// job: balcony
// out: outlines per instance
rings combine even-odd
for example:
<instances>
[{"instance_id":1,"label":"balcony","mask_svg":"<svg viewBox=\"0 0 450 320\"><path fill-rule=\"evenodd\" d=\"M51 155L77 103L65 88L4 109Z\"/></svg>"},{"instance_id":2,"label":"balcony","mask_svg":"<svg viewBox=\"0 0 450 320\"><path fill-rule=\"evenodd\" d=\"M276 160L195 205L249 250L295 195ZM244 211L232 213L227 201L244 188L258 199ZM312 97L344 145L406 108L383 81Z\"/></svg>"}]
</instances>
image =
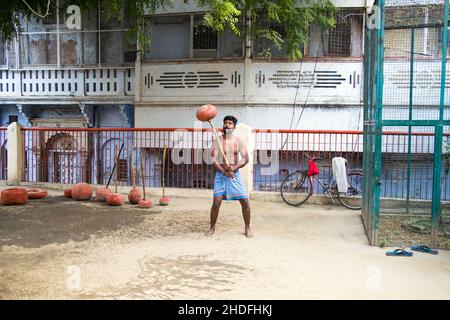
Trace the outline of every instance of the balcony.
<instances>
[{"instance_id":1,"label":"balcony","mask_svg":"<svg viewBox=\"0 0 450 320\"><path fill-rule=\"evenodd\" d=\"M54 70L46 69L24 70L17 71L11 70L0 70L0 101L3 103L35 103L35 104L52 102L65 103L73 103L75 99L79 103L107 103L114 98L114 103L130 103L134 102L135 74L134 69L115 69L82 69Z\"/></svg>"}]
</instances>

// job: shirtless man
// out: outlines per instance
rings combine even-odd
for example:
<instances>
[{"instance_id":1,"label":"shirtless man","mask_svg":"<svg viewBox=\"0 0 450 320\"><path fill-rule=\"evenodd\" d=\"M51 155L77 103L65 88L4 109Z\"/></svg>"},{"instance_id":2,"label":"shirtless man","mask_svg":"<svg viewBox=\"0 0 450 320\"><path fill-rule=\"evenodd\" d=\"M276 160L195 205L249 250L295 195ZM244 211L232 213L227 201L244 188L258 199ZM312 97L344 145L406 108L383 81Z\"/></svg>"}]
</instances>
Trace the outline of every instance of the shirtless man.
<instances>
[{"instance_id":1,"label":"shirtless man","mask_svg":"<svg viewBox=\"0 0 450 320\"><path fill-rule=\"evenodd\" d=\"M239 173L239 169L245 166L249 161L248 153L244 142L238 137L233 134L235 128L238 120L232 116L226 116L223 121L223 136L219 137L219 143L221 143L226 157L229 163L229 166L226 165L221 155L217 140L214 141L211 151L211 155L213 160L213 166L216 171L214 183L214 192L213 203L210 214L211 223L210 228L206 235L211 236L215 231L215 226L218 216L220 207L223 199L232 200L238 200L241 204L245 227L245 235L248 239L253 236L250 226L250 209L248 197L245 191L245 186ZM239 153L242 159L239 162Z\"/></svg>"}]
</instances>

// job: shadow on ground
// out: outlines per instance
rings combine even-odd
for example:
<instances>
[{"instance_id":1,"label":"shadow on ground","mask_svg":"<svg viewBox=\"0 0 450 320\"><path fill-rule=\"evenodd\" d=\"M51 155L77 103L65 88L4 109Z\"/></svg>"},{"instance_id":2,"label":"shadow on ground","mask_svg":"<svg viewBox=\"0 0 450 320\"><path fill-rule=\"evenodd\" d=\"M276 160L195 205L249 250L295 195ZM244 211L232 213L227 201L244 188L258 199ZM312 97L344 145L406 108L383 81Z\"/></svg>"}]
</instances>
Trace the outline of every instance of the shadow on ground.
<instances>
[{"instance_id":1,"label":"shadow on ground","mask_svg":"<svg viewBox=\"0 0 450 320\"><path fill-rule=\"evenodd\" d=\"M93 201L85 202L79 202L59 196L55 196L44 199L31 200L24 206L0 206L0 246L9 245L14 245L23 247L34 248L50 244L58 244L65 243L70 240L77 241L83 241L89 239L91 235L98 235L121 229L125 226L136 225L143 222L146 216L159 212L154 209L146 210L127 204L122 207L111 207L103 203Z\"/></svg>"}]
</instances>

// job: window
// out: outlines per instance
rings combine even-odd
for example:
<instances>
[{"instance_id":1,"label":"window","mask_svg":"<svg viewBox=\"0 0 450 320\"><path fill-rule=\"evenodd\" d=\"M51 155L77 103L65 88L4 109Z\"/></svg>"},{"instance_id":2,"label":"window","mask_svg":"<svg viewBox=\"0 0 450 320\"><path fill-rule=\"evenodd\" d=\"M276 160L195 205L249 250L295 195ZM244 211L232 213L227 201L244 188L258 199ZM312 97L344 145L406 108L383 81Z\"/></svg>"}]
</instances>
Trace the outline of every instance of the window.
<instances>
[{"instance_id":1,"label":"window","mask_svg":"<svg viewBox=\"0 0 450 320\"><path fill-rule=\"evenodd\" d=\"M217 32L202 23L203 16L199 15L194 16L193 39L193 54L194 58L217 58L218 39Z\"/></svg>"},{"instance_id":2,"label":"window","mask_svg":"<svg viewBox=\"0 0 450 320\"><path fill-rule=\"evenodd\" d=\"M351 29L349 21L337 19L336 27L330 31L328 35L327 54L329 55L350 56L351 39Z\"/></svg>"},{"instance_id":3,"label":"window","mask_svg":"<svg viewBox=\"0 0 450 320\"><path fill-rule=\"evenodd\" d=\"M56 13L52 14L43 19L37 19L33 18L23 21L23 31L19 37L19 59L21 66L42 65L67 66L118 65L116 64L134 63L136 54L136 37L130 39L127 34L128 28L123 20L114 18L102 9L98 10L94 8L81 11L81 30L69 29L66 24L67 20L73 13L67 13L64 6ZM59 26L57 22L57 13L59 17Z\"/></svg>"},{"instance_id":4,"label":"window","mask_svg":"<svg viewBox=\"0 0 450 320\"><path fill-rule=\"evenodd\" d=\"M144 59L149 60L186 59L193 58L204 58L215 59L221 57L243 57L243 39L238 37L230 30L225 30L223 34L219 36L217 32L203 24L203 15L194 14L186 15L158 15L151 18L151 41L150 48L145 50ZM132 57L135 53L131 51L129 53Z\"/></svg>"},{"instance_id":5,"label":"window","mask_svg":"<svg viewBox=\"0 0 450 320\"><path fill-rule=\"evenodd\" d=\"M7 64L6 53L6 44L3 40L3 39L0 34L0 66L5 65Z\"/></svg>"},{"instance_id":6,"label":"window","mask_svg":"<svg viewBox=\"0 0 450 320\"><path fill-rule=\"evenodd\" d=\"M362 10L358 9L340 9L336 16L336 27L330 30L324 35L319 26L315 25L311 26L310 31L309 54L311 56L323 56L362 57L363 23L363 18L364 14Z\"/></svg>"},{"instance_id":7,"label":"window","mask_svg":"<svg viewBox=\"0 0 450 320\"><path fill-rule=\"evenodd\" d=\"M57 37L56 33L52 34L53 33L44 34L40 33L38 34L24 34L20 35L19 46L20 44L20 61L21 65L57 65Z\"/></svg>"},{"instance_id":8,"label":"window","mask_svg":"<svg viewBox=\"0 0 450 320\"><path fill-rule=\"evenodd\" d=\"M254 42L253 49L253 56L258 57L287 57L287 52L284 47L278 48L273 44L273 42L265 38L265 36L261 34ZM269 21L259 20L257 18L256 23L264 30L270 30L270 32L274 32L274 31L278 33L282 39L286 39L286 31L285 27L281 24Z\"/></svg>"},{"instance_id":9,"label":"window","mask_svg":"<svg viewBox=\"0 0 450 320\"><path fill-rule=\"evenodd\" d=\"M236 36L232 30L226 29L221 36L219 40L220 49L219 50L219 54L221 58L234 57L243 57L244 42L243 38Z\"/></svg>"},{"instance_id":10,"label":"window","mask_svg":"<svg viewBox=\"0 0 450 320\"><path fill-rule=\"evenodd\" d=\"M56 12L54 8L52 8L48 15L44 18L38 18L39 23L45 26L55 26L57 23L57 17Z\"/></svg>"},{"instance_id":11,"label":"window","mask_svg":"<svg viewBox=\"0 0 450 320\"><path fill-rule=\"evenodd\" d=\"M217 48L217 32L216 32L209 27L199 23L194 27L193 44L193 50L209 49L216 50Z\"/></svg>"},{"instance_id":12,"label":"window","mask_svg":"<svg viewBox=\"0 0 450 320\"><path fill-rule=\"evenodd\" d=\"M175 16L157 16L152 18L151 23L151 29L152 37L151 46L145 52L144 57L146 60L161 59L185 59L189 58L190 46L190 15L177 15Z\"/></svg>"},{"instance_id":13,"label":"window","mask_svg":"<svg viewBox=\"0 0 450 320\"><path fill-rule=\"evenodd\" d=\"M118 180L121 181L127 181L128 179L128 168L127 159L118 159Z\"/></svg>"},{"instance_id":14,"label":"window","mask_svg":"<svg viewBox=\"0 0 450 320\"><path fill-rule=\"evenodd\" d=\"M442 27L438 27L440 28L429 28L427 29L431 30L428 34L428 43L430 47L431 52L434 57L437 56L440 58L442 57L443 39L444 32L444 28ZM448 37L447 46L446 44L447 50L447 57L449 57L450 55L450 37ZM448 32L450 35L450 29L449 27Z\"/></svg>"}]
</instances>

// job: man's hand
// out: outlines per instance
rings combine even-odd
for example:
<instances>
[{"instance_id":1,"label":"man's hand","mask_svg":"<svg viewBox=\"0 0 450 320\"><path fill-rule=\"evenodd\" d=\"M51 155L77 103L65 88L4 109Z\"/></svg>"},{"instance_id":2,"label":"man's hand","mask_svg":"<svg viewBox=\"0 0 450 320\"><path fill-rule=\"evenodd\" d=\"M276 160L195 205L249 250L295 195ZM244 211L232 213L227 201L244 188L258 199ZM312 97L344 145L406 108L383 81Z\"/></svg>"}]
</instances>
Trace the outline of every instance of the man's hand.
<instances>
[{"instance_id":1,"label":"man's hand","mask_svg":"<svg viewBox=\"0 0 450 320\"><path fill-rule=\"evenodd\" d=\"M234 172L230 171L225 171L224 175L227 177L229 177L233 179L235 178Z\"/></svg>"},{"instance_id":2,"label":"man's hand","mask_svg":"<svg viewBox=\"0 0 450 320\"><path fill-rule=\"evenodd\" d=\"M222 166L225 172L230 171L235 171L233 170L232 169L232 165L228 165L225 163L223 164L222 165Z\"/></svg>"}]
</instances>

